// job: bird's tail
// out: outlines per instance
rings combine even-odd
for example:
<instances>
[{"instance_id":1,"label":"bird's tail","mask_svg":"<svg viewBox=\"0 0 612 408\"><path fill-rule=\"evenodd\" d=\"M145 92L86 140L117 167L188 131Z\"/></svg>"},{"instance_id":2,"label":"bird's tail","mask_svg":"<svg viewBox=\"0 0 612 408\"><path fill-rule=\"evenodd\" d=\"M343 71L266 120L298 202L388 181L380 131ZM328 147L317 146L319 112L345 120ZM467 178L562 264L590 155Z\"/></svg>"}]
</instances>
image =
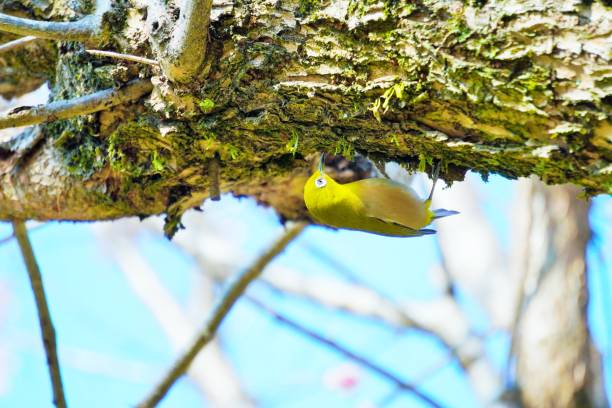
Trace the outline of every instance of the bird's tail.
<instances>
[{"instance_id":1,"label":"bird's tail","mask_svg":"<svg viewBox=\"0 0 612 408\"><path fill-rule=\"evenodd\" d=\"M432 229L419 229L421 230L417 230L417 233L413 236L420 236L436 234L436 231Z\"/></svg>"},{"instance_id":2,"label":"bird's tail","mask_svg":"<svg viewBox=\"0 0 612 408\"><path fill-rule=\"evenodd\" d=\"M458 211L442 209L435 209L437 210L433 210L433 216L432 218L433 220L453 215L459 214L459 212Z\"/></svg>"}]
</instances>

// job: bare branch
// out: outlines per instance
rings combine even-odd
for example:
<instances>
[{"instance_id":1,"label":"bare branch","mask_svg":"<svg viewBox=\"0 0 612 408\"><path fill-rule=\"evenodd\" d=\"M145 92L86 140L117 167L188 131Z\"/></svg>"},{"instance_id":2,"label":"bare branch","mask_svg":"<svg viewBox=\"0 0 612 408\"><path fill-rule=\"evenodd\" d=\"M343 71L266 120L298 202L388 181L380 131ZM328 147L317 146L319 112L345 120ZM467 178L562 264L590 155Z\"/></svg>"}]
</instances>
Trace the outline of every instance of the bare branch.
<instances>
[{"instance_id":1,"label":"bare branch","mask_svg":"<svg viewBox=\"0 0 612 408\"><path fill-rule=\"evenodd\" d=\"M146 64L154 66L159 66L159 63L155 60L147 58L129 54L125 54L109 51L93 49L87 49L86 52L92 55L107 57L112 58L125 60L135 62Z\"/></svg>"},{"instance_id":2,"label":"bare branch","mask_svg":"<svg viewBox=\"0 0 612 408\"><path fill-rule=\"evenodd\" d=\"M48 367L52 385L54 398L54 404L59 408L66 408L66 403L63 388L57 350L55 331L51 318L44 290L41 274L35 258L31 244L29 240L24 222L16 219L13 223L14 234L18 242L29 277L36 303L44 348L46 354Z\"/></svg>"},{"instance_id":3,"label":"bare branch","mask_svg":"<svg viewBox=\"0 0 612 408\"><path fill-rule=\"evenodd\" d=\"M146 80L136 80L129 83L123 87L118 89L111 88L80 97L65 101L57 101L44 105L40 105L33 107L19 107L0 115L0 129L38 124L45 122L70 118L75 116L97 112L121 104L137 99L150 92L153 87L150 81Z\"/></svg>"},{"instance_id":4,"label":"bare branch","mask_svg":"<svg viewBox=\"0 0 612 408\"><path fill-rule=\"evenodd\" d=\"M393 383L398 387L411 393L424 402L431 406L440 408L442 406L413 385L401 379L394 374L370 361L370 360L351 351L334 341L321 335L292 320L271 308L258 299L249 295L245 295L245 299L249 300L255 306L268 314L281 323L301 334L323 344L338 353L352 360Z\"/></svg>"},{"instance_id":5,"label":"bare branch","mask_svg":"<svg viewBox=\"0 0 612 408\"><path fill-rule=\"evenodd\" d=\"M0 45L0 54L3 53L19 48L27 44L36 40L37 40L37 37L33 36L25 36L9 42Z\"/></svg>"},{"instance_id":6,"label":"bare branch","mask_svg":"<svg viewBox=\"0 0 612 408\"><path fill-rule=\"evenodd\" d=\"M436 239L435 241L438 254L440 261L440 269L444 281L443 284L443 293L447 296L452 297L456 302L457 287L455 279L450 271L447 259L442 249L438 240Z\"/></svg>"},{"instance_id":7,"label":"bare branch","mask_svg":"<svg viewBox=\"0 0 612 408\"><path fill-rule=\"evenodd\" d=\"M143 402L138 405L139 408L147 408L156 406L163 398L176 381L184 374L203 347L211 341L220 325L235 303L243 294L249 284L259 276L272 259L285 249L288 244L301 233L307 224L300 222L290 227L281 238L276 241L252 266L235 277L221 296L213 308L209 317L195 340L185 353L176 361L174 365L153 391Z\"/></svg>"},{"instance_id":8,"label":"bare branch","mask_svg":"<svg viewBox=\"0 0 612 408\"><path fill-rule=\"evenodd\" d=\"M9 242L13 239L15 238L15 237L14 233L11 234L5 237L1 238L0 239L0 245L2 245Z\"/></svg>"},{"instance_id":9,"label":"bare branch","mask_svg":"<svg viewBox=\"0 0 612 408\"><path fill-rule=\"evenodd\" d=\"M326 307L350 313L357 316L378 320L395 328L410 328L432 335L445 347L454 354L469 336L469 327L462 317L460 311L446 298L429 301L424 305L420 305L416 302L399 305L368 287L362 284L350 283L326 277L316 277L306 276L287 269L271 268L260 282L265 284L274 289L290 295L296 296ZM456 356L460 364L468 364L473 357L460 352ZM435 321L440 316L453 317L454 325L442 324ZM420 311L428 309L427 317Z\"/></svg>"},{"instance_id":10,"label":"bare branch","mask_svg":"<svg viewBox=\"0 0 612 408\"><path fill-rule=\"evenodd\" d=\"M112 3L108 0L97 0L95 13L84 17L74 22L57 22L39 21L30 19L11 16L6 14L0 13L0 31L8 32L20 35L33 36L40 38L56 40L68 40L81 41L94 40L98 38L102 35L102 20L103 14L110 10Z\"/></svg>"},{"instance_id":11,"label":"bare branch","mask_svg":"<svg viewBox=\"0 0 612 408\"><path fill-rule=\"evenodd\" d=\"M200 72L203 61L205 56L212 0L184 0L183 4L181 8L180 16L173 31L172 37L161 63L163 71L171 80L182 83L186 83L194 79Z\"/></svg>"},{"instance_id":12,"label":"bare branch","mask_svg":"<svg viewBox=\"0 0 612 408\"><path fill-rule=\"evenodd\" d=\"M197 329L196 325L188 316L160 280L155 271L150 267L149 263L143 256L128 231L119 231L109 224L101 226L96 226L95 230L100 232L100 239L103 244L108 245L113 257L123 273L137 298L148 308L166 335L173 349L179 351L188 345ZM248 397L241 388L240 383L228 361L224 357L223 352L218 342L213 340L198 356L191 365L187 373L191 379L207 398L212 406L235 406L246 407L252 405ZM211 293L206 293L202 296L202 291L198 291L198 299L203 301L201 310L209 309L213 299L212 285L208 285Z\"/></svg>"},{"instance_id":13,"label":"bare branch","mask_svg":"<svg viewBox=\"0 0 612 408\"><path fill-rule=\"evenodd\" d=\"M54 22L40 21L12 16L0 13L0 31L8 32L20 35L32 35L41 38L56 40L65 40L84 41L89 39L95 35L97 26L94 22L93 16L87 16L80 20L72 22Z\"/></svg>"},{"instance_id":14,"label":"bare branch","mask_svg":"<svg viewBox=\"0 0 612 408\"><path fill-rule=\"evenodd\" d=\"M28 233L32 233L32 232L48 225L50 224L46 223L38 223L34 222L34 226L30 225L28 229ZM9 242L16 237L14 232L2 238L0 238L0 246Z\"/></svg>"}]
</instances>

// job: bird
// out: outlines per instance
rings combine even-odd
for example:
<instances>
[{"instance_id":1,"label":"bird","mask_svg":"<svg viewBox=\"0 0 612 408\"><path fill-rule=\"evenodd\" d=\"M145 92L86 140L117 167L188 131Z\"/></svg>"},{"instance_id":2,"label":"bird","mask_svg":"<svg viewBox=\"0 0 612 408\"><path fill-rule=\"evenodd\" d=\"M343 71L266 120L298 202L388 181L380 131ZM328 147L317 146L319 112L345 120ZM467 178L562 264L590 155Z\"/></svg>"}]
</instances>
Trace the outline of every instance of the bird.
<instances>
[{"instance_id":1,"label":"bird","mask_svg":"<svg viewBox=\"0 0 612 408\"><path fill-rule=\"evenodd\" d=\"M402 237L412 237L435 234L435 230L425 228L435 219L457 214L457 211L439 209L431 211L430 207L439 169L439 163L434 172L434 181L429 197L423 201L410 187L388 179L378 178L368 178L344 184L340 184L324 172L324 155L321 155L318 169L310 177L304 185L304 200L307 208L313 219L321 224L341 229L357 230L385 236Z\"/></svg>"}]
</instances>

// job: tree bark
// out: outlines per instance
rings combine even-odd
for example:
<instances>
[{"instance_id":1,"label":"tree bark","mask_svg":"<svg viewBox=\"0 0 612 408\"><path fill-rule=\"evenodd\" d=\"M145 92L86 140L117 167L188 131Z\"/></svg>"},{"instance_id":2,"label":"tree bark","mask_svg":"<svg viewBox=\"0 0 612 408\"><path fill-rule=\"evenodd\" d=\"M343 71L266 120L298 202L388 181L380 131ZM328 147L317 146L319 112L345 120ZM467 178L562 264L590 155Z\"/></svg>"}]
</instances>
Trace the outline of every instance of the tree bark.
<instances>
[{"instance_id":1,"label":"tree bark","mask_svg":"<svg viewBox=\"0 0 612 408\"><path fill-rule=\"evenodd\" d=\"M522 402L529 407L608 407L603 378L600 355L592 342L587 325L586 307L588 297L586 279L586 248L590 235L588 216L588 203L575 198L578 189L570 186L547 188L538 182L533 182L531 190L530 204L531 221L526 235L525 272L522 309L515 336L517 366L516 375Z\"/></svg>"},{"instance_id":2,"label":"tree bark","mask_svg":"<svg viewBox=\"0 0 612 408\"><path fill-rule=\"evenodd\" d=\"M167 212L170 231L178 226L181 213L198 204L209 195L208 161L220 157L222 191L251 196L276 209L284 218L303 218L302 184L309 171L311 155L323 151L351 157L357 152L382 161L397 161L411 168L428 169L436 160L443 163L442 177L448 181L460 180L467 170L513 178L535 174L550 184L571 182L584 187L589 194L612 192L611 55L612 10L602 2L555 1L488 2L469 4L431 0L421 2L296 0L292 2L216 0L213 4L205 60L198 78L186 84L175 84L158 68L86 54L85 45L66 41L50 48L47 40L40 42L50 63L40 70L51 83L54 100L69 99L122 84L137 77L152 77L154 93L139 101L99 113L42 125L22 139L0 142L0 218L95 220ZM154 0L141 0L133 4L117 1L103 17L104 35L96 47L152 58L171 38L170 29L180 16L180 6L171 2L164 11ZM0 4L2 12L56 20L81 18L89 11L75 0L54 0L46 14L16 0ZM28 65L27 49L21 49L7 62L17 73ZM3 93L18 94L26 80L20 79Z\"/></svg>"}]
</instances>

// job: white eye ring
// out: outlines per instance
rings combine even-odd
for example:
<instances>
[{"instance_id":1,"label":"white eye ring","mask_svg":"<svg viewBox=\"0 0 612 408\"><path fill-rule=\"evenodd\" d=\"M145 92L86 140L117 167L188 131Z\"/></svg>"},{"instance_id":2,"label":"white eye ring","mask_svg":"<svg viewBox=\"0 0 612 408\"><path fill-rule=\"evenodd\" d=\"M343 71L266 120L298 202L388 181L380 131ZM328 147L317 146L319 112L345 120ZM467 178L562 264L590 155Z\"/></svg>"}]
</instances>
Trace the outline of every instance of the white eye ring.
<instances>
[{"instance_id":1,"label":"white eye ring","mask_svg":"<svg viewBox=\"0 0 612 408\"><path fill-rule=\"evenodd\" d=\"M327 182L325 178L321 177L315 180L315 184L317 188L321 188L325 186L326 186Z\"/></svg>"}]
</instances>

